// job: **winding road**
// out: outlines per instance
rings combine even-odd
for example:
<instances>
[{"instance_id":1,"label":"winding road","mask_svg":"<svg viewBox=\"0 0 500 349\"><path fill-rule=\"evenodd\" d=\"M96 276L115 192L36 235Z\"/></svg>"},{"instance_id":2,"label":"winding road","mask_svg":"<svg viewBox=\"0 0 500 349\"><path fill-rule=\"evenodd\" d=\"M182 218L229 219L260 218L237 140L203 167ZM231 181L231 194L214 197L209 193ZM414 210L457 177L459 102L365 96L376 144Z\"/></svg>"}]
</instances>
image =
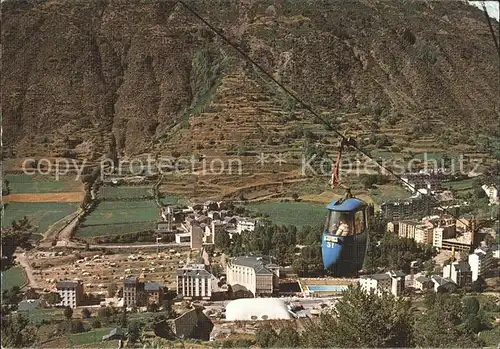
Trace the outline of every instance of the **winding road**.
<instances>
[{"instance_id":1,"label":"winding road","mask_svg":"<svg viewBox=\"0 0 500 349\"><path fill-rule=\"evenodd\" d=\"M29 260L27 256L23 253L19 254L16 254L16 259L23 268L25 272L26 276L28 280L28 285L32 288L38 288L38 285L35 278L33 274L33 270L29 262Z\"/></svg>"}]
</instances>

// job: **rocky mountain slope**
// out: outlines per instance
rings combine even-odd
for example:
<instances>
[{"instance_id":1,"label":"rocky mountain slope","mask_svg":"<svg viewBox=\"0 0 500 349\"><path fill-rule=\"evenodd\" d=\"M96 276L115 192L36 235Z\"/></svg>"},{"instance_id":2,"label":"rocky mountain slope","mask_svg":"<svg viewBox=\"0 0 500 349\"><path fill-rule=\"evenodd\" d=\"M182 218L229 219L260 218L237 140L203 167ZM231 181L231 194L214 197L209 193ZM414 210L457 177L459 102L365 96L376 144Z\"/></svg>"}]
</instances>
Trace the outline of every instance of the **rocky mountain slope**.
<instances>
[{"instance_id":1,"label":"rocky mountain slope","mask_svg":"<svg viewBox=\"0 0 500 349\"><path fill-rule=\"evenodd\" d=\"M301 137L303 129L317 129L309 116L176 1L123 1L119 0L61 1L8 0L2 3L2 64L1 68L3 135L8 157L35 154L95 157L107 151L113 137L120 153L128 155L151 151L205 152L232 151L242 147L277 146ZM407 147L422 138L445 147L467 145L474 146L477 135L499 132L499 60L481 10L461 2L425 1L381 1L377 0L339 1L280 0L276 1L219 0L215 1L188 1L201 15L219 28L258 62L346 133L366 137L372 134L384 134Z\"/></svg>"}]
</instances>

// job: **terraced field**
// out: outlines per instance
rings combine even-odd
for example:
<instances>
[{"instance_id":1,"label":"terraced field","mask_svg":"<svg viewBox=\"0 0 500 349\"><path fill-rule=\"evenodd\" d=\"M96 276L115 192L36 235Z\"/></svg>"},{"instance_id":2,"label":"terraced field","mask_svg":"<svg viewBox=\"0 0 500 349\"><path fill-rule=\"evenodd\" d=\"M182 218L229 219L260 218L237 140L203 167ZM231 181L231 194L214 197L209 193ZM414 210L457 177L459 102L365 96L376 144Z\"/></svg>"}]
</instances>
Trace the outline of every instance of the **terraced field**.
<instances>
[{"instance_id":1,"label":"terraced field","mask_svg":"<svg viewBox=\"0 0 500 349\"><path fill-rule=\"evenodd\" d=\"M324 206L315 204L289 202L291 203L274 203L251 204L247 205L250 210L267 214L272 222L279 225L294 225L298 228L306 226L314 226L318 224L323 224L326 214L326 210Z\"/></svg>"},{"instance_id":2,"label":"terraced field","mask_svg":"<svg viewBox=\"0 0 500 349\"><path fill-rule=\"evenodd\" d=\"M153 200L139 200L101 201L93 211L89 213L79 227L75 236L78 238L82 238L109 235L117 235L154 229L154 222L160 218L158 208Z\"/></svg>"},{"instance_id":3,"label":"terraced field","mask_svg":"<svg viewBox=\"0 0 500 349\"><path fill-rule=\"evenodd\" d=\"M23 268L20 266L15 266L1 273L1 286L2 290L6 290L10 289L15 286L21 287L27 282L25 274Z\"/></svg>"},{"instance_id":4,"label":"terraced field","mask_svg":"<svg viewBox=\"0 0 500 349\"><path fill-rule=\"evenodd\" d=\"M23 174L8 174L4 177L8 180L10 192L14 194L39 193L58 193L65 192L82 191L83 187L81 181L75 181L73 177L57 180L52 176L31 175Z\"/></svg>"},{"instance_id":5,"label":"terraced field","mask_svg":"<svg viewBox=\"0 0 500 349\"><path fill-rule=\"evenodd\" d=\"M13 203L10 203L5 206L5 211L2 223L3 227L10 225L13 220L19 220L26 216L27 216L31 224L37 227L36 232L42 234L46 232L50 225L51 225L70 214L74 212L78 209L78 203L65 203L51 202L37 203L33 202L27 203L22 203L17 202Z\"/></svg>"},{"instance_id":6,"label":"terraced field","mask_svg":"<svg viewBox=\"0 0 500 349\"><path fill-rule=\"evenodd\" d=\"M104 200L123 199L137 198L135 199L144 198L152 198L153 196L152 186L119 186L115 187L107 186L102 186L99 191L99 198Z\"/></svg>"}]
</instances>

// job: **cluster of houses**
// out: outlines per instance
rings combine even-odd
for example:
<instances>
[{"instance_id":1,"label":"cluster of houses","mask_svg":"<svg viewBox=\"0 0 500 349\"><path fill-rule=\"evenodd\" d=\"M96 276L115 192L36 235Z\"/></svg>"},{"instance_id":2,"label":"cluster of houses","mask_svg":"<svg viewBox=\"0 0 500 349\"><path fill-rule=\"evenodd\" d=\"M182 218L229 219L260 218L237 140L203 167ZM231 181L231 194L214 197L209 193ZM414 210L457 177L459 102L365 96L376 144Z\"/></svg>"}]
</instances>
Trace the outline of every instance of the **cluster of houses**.
<instances>
[{"instance_id":1,"label":"cluster of houses","mask_svg":"<svg viewBox=\"0 0 500 349\"><path fill-rule=\"evenodd\" d=\"M410 220L392 221L387 224L387 231L397 234L399 237L412 239L419 243L425 244L429 244L440 250L470 251L476 240L481 238L481 234L474 235L477 224L474 217L463 217L459 219L435 215L426 217L420 220Z\"/></svg>"},{"instance_id":2,"label":"cluster of houses","mask_svg":"<svg viewBox=\"0 0 500 349\"><path fill-rule=\"evenodd\" d=\"M206 245L210 245L215 243L215 235L220 232L225 231L231 235L236 234L240 234L244 231L253 231L258 223L257 219L235 215L229 210L226 202L207 201L203 204L198 204L190 206L186 208L179 208L171 206L164 207L161 214L163 221L157 225L157 232L172 232L175 236L175 241L180 244L189 242L192 249L199 249Z\"/></svg>"},{"instance_id":3,"label":"cluster of houses","mask_svg":"<svg viewBox=\"0 0 500 349\"><path fill-rule=\"evenodd\" d=\"M381 203L381 213L384 218L391 220L401 220L416 217L427 216L433 214L441 214L444 208L449 212L453 212L458 213L460 207L468 205L468 203L455 200L452 191L443 189L442 183L450 179L449 176L441 171L425 171L423 170L417 173L407 173L402 176L405 189L409 190L412 196L406 199ZM500 192L496 184L486 185L485 183L482 188L489 200L489 206L500 205ZM438 200L441 205L436 205ZM428 196L433 195L434 199Z\"/></svg>"},{"instance_id":4,"label":"cluster of houses","mask_svg":"<svg viewBox=\"0 0 500 349\"><path fill-rule=\"evenodd\" d=\"M437 292L442 288L448 291L452 291L459 287L464 287L469 286L481 277L485 276L496 269L500 255L498 248L488 248L484 243L473 251L475 252L469 255L467 260L456 261L453 256L450 263L443 266L442 275L431 275L427 276L421 273L412 273L408 275L401 272L397 272L391 271L386 273L367 275L361 276L359 280L360 286L367 291L373 291L378 294L385 292L391 293L396 296L400 296L406 288L411 288L422 291L429 290L433 290Z\"/></svg>"}]
</instances>

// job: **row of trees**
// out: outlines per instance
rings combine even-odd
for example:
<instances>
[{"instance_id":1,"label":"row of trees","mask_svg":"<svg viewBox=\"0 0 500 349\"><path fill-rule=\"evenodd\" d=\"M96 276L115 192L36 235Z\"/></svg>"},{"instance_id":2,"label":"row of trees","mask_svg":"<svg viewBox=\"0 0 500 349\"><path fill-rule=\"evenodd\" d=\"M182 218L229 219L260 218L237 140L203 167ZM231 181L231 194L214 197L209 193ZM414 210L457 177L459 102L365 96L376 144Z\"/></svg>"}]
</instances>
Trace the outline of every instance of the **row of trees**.
<instances>
[{"instance_id":1,"label":"row of trees","mask_svg":"<svg viewBox=\"0 0 500 349\"><path fill-rule=\"evenodd\" d=\"M19 247L24 248L31 248L31 242L30 244L31 237L35 229L30 223L26 215L24 218L18 221L12 221L10 227L2 228L1 251L1 270L4 271L10 268L13 263L15 250Z\"/></svg>"},{"instance_id":2,"label":"row of trees","mask_svg":"<svg viewBox=\"0 0 500 349\"><path fill-rule=\"evenodd\" d=\"M322 314L318 321L309 322L301 335L292 325L281 329L278 334L271 326L261 326L256 333L256 342L261 347L279 347L283 348L298 347L416 347L480 347L485 344L476 335L481 331L491 328L490 321L484 314L476 298L472 297L462 298L458 295L429 293L425 298L424 306L416 308L409 299L396 298L390 294L379 295L365 293L358 287L350 287L333 310Z\"/></svg>"},{"instance_id":3,"label":"row of trees","mask_svg":"<svg viewBox=\"0 0 500 349\"><path fill-rule=\"evenodd\" d=\"M307 226L302 229L298 229L294 226L279 226L268 222L259 226L252 232L243 231L241 235L235 234L231 238L227 232L215 234L215 248L231 256L236 256L250 254L257 254L271 255L277 258L277 262L281 265L291 265L299 276L328 273L323 269L321 249L321 236L323 229L322 224L313 227ZM418 243L411 239L399 238L396 234L386 232L386 220L379 216L371 219L368 246L364 269L371 272L381 268L399 270L409 273L411 261L427 262L435 255L432 246Z\"/></svg>"},{"instance_id":4,"label":"row of trees","mask_svg":"<svg viewBox=\"0 0 500 349\"><path fill-rule=\"evenodd\" d=\"M275 257L280 265L292 265L297 273L302 274L322 273L323 271L321 252L321 240L322 226L311 227L307 226L302 229L298 229L294 226L279 226L268 222L257 227L253 232L244 231L241 235L233 234L232 240L227 232L222 232L215 235L215 248L231 256L236 256L250 254L261 255L271 255Z\"/></svg>"}]
</instances>

